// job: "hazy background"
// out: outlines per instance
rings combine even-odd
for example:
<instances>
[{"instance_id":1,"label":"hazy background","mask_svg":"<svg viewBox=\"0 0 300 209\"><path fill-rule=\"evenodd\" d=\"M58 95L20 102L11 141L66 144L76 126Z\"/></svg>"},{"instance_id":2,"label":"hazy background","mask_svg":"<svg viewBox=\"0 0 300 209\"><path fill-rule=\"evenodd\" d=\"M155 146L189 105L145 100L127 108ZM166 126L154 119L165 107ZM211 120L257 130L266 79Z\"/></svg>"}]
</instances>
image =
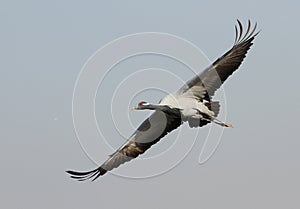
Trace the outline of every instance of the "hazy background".
<instances>
[{"instance_id":1,"label":"hazy background","mask_svg":"<svg viewBox=\"0 0 300 209\"><path fill-rule=\"evenodd\" d=\"M298 131L300 111L300 97L298 84L299 70L300 4L295 1L274 2L250 1L199 2L193 1L178 3L171 1L153 1L149 2L133 1L105 2L87 1L80 3L76 1L2 1L0 5L1 101L0 163L1 171L0 185L1 208L64 208L157 208L268 208L299 208L300 177L300 143ZM228 120L235 125L235 129L226 129L223 135L222 142L216 154L203 166L197 163L203 139L200 137L188 157L174 169L164 175L154 178L139 180L125 179L108 174L94 183L79 183L70 179L63 171L70 168L87 169L96 166L86 157L77 140L72 122L72 95L76 79L85 61L99 48L108 42L124 35L143 31L167 32L184 38L196 44L212 60L223 54L232 44L234 37L234 25L237 17L244 22L249 18L258 22L258 27L262 30L241 68L225 85Z\"/></svg>"}]
</instances>

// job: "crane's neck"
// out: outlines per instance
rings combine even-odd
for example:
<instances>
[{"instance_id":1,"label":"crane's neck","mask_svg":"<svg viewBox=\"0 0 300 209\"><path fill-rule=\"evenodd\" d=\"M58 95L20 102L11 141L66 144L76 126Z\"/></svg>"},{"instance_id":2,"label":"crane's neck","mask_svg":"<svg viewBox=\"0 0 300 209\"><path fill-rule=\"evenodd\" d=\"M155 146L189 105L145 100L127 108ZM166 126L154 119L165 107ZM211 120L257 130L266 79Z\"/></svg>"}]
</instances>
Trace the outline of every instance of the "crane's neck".
<instances>
[{"instance_id":1,"label":"crane's neck","mask_svg":"<svg viewBox=\"0 0 300 209\"><path fill-rule=\"evenodd\" d=\"M144 105L141 109L157 110L159 110L163 111L166 107L165 105L157 104L146 104L148 105Z\"/></svg>"},{"instance_id":2,"label":"crane's neck","mask_svg":"<svg viewBox=\"0 0 300 209\"><path fill-rule=\"evenodd\" d=\"M181 118L181 109L177 108L173 108L168 105L164 104L145 104L147 105L143 105L143 106L138 108L137 110L142 110L146 109L151 110L158 110L163 112L167 114L171 114L173 116L171 117L176 117Z\"/></svg>"}]
</instances>

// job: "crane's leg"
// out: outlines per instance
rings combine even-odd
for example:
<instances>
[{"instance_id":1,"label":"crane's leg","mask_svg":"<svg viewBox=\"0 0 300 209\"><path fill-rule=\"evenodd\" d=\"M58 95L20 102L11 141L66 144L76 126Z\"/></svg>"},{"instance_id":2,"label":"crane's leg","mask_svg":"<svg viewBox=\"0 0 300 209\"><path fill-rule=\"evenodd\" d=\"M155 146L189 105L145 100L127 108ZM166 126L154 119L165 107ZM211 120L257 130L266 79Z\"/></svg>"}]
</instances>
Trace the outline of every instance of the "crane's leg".
<instances>
[{"instance_id":1,"label":"crane's leg","mask_svg":"<svg viewBox=\"0 0 300 209\"><path fill-rule=\"evenodd\" d=\"M197 119L210 121L222 126L227 127L233 127L233 125L229 123L224 122L218 119L214 116L214 112L210 111L206 106L206 112L201 111L201 109L200 108L196 108L194 109L198 111L198 112L197 116L192 117L194 118L198 118Z\"/></svg>"},{"instance_id":2,"label":"crane's leg","mask_svg":"<svg viewBox=\"0 0 300 209\"><path fill-rule=\"evenodd\" d=\"M206 114L200 114L196 116L193 116L192 118L200 120L205 120L211 122L213 122L219 125L226 127L233 127L233 125L229 123L224 122L220 120L213 116Z\"/></svg>"},{"instance_id":3,"label":"crane's leg","mask_svg":"<svg viewBox=\"0 0 300 209\"><path fill-rule=\"evenodd\" d=\"M211 116L211 120L212 118L211 122L212 120L213 122L222 126L229 127L233 127L233 125L229 123L221 121L215 117Z\"/></svg>"}]
</instances>

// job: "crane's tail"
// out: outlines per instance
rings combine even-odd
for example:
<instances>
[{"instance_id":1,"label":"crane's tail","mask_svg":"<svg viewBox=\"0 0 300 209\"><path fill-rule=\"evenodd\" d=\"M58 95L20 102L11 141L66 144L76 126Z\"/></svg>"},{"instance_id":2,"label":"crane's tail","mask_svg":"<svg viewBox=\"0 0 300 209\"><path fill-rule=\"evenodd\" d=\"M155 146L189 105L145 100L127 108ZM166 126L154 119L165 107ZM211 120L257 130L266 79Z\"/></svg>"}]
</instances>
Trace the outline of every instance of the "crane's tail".
<instances>
[{"instance_id":1,"label":"crane's tail","mask_svg":"<svg viewBox=\"0 0 300 209\"><path fill-rule=\"evenodd\" d=\"M188 119L189 126L192 128L196 128L204 126L211 122L211 120L209 119L199 119L192 118ZM204 105L207 106L210 111L214 112L214 117L217 117L219 113L220 109L220 103L217 101L213 101L209 102L205 102Z\"/></svg>"},{"instance_id":2,"label":"crane's tail","mask_svg":"<svg viewBox=\"0 0 300 209\"><path fill-rule=\"evenodd\" d=\"M94 170L85 172L71 171L70 170L66 171L69 175L70 173L70 177L79 181L86 181L84 180L93 179L90 181L93 181L99 177L103 175L108 171L106 170L101 167L95 169Z\"/></svg>"},{"instance_id":3,"label":"crane's tail","mask_svg":"<svg viewBox=\"0 0 300 209\"><path fill-rule=\"evenodd\" d=\"M213 116L217 117L219 113L220 109L220 105L219 101L212 101L210 102L206 102L203 104L207 106L209 110L213 111L215 115Z\"/></svg>"}]
</instances>

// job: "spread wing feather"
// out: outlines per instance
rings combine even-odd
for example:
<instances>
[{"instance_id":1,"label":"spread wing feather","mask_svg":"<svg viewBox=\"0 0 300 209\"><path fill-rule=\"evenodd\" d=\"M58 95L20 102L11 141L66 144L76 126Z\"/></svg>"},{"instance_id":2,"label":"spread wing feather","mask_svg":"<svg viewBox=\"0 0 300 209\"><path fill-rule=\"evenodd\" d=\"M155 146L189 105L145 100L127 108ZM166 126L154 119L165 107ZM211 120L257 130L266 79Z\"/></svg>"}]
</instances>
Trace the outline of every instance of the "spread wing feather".
<instances>
[{"instance_id":1,"label":"spread wing feather","mask_svg":"<svg viewBox=\"0 0 300 209\"><path fill-rule=\"evenodd\" d=\"M234 44L232 48L221 57L219 58L211 65L203 71L203 72L186 83L177 93L184 96L191 96L196 98L201 101L205 100L210 101L215 92L234 71L238 69L250 48L255 37L259 32L255 33L256 27L256 23L251 31L251 23L252 22L248 21L248 26L245 34L243 34L243 28L241 23L238 19L237 21L239 29L235 26L236 35Z\"/></svg>"},{"instance_id":2,"label":"spread wing feather","mask_svg":"<svg viewBox=\"0 0 300 209\"><path fill-rule=\"evenodd\" d=\"M166 112L159 111L155 111L149 118L145 120L133 134L128 141L115 152L99 167L91 171L84 172L72 171L65 171L70 174L72 178L82 181L89 179L92 179L92 181L105 174L106 172L118 167L118 166L135 158L149 149L152 145L156 143L163 137L168 133L180 126L182 123L180 111L176 109L170 109Z\"/></svg>"}]
</instances>

